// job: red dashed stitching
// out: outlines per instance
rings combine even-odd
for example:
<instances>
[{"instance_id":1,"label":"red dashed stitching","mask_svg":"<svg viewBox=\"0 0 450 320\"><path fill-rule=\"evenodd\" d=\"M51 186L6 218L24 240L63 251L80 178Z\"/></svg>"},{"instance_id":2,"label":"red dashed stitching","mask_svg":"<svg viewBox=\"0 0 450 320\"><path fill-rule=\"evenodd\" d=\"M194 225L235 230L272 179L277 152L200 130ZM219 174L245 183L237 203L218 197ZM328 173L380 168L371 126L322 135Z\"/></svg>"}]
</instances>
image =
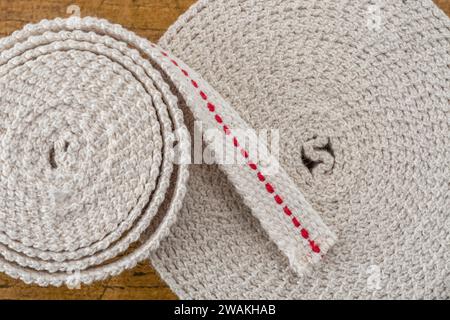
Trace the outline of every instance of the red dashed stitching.
<instances>
[{"instance_id":1,"label":"red dashed stitching","mask_svg":"<svg viewBox=\"0 0 450 320\"><path fill-rule=\"evenodd\" d=\"M291 216L292 214L291 209L290 211L289 207L285 206L283 209L283 211L284 211L286 215Z\"/></svg>"},{"instance_id":2,"label":"red dashed stitching","mask_svg":"<svg viewBox=\"0 0 450 320\"><path fill-rule=\"evenodd\" d=\"M203 100L207 100L208 98L206 94L202 91L200 91L200 96L201 96Z\"/></svg>"},{"instance_id":3,"label":"red dashed stitching","mask_svg":"<svg viewBox=\"0 0 450 320\"><path fill-rule=\"evenodd\" d=\"M265 188L266 186L266 190L270 193L274 193L274 189L272 185L270 183L266 183Z\"/></svg>"},{"instance_id":4,"label":"red dashed stitching","mask_svg":"<svg viewBox=\"0 0 450 320\"><path fill-rule=\"evenodd\" d=\"M309 243L311 248L313 252L318 253L320 253L320 247L317 245L316 245L314 241L310 240Z\"/></svg>"},{"instance_id":5,"label":"red dashed stitching","mask_svg":"<svg viewBox=\"0 0 450 320\"><path fill-rule=\"evenodd\" d=\"M260 172L258 172L257 175L258 179L262 182L265 181L265 176Z\"/></svg>"},{"instance_id":6,"label":"red dashed stitching","mask_svg":"<svg viewBox=\"0 0 450 320\"><path fill-rule=\"evenodd\" d=\"M215 116L215 120L220 124L224 121L222 119L217 113Z\"/></svg>"},{"instance_id":7,"label":"red dashed stitching","mask_svg":"<svg viewBox=\"0 0 450 320\"><path fill-rule=\"evenodd\" d=\"M309 244L312 251L316 253L320 253L320 248L313 240L309 239L309 232L305 228L301 228L300 234ZM180 67L178 63L174 59L169 59L173 64L179 68L185 77L189 78L188 72ZM266 183L265 187L268 193L272 194L276 191L270 183ZM279 205L282 205L284 202L280 195L276 194L274 197L275 202ZM296 228L300 228L301 224L299 220L294 216L291 220L293 224ZM207 108L211 113L215 113L215 105L210 102L207 102ZM283 208L284 213L288 216L292 216L292 211L286 204ZM265 182L266 178L259 170L256 175L260 182ZM215 120L220 124L223 124L223 119L217 112L214 116ZM257 170L258 166L254 163L248 160L247 165L253 170ZM231 131L227 125L223 125L223 129L226 135L231 135ZM207 101L208 97L205 92L201 90L199 94L203 100ZM241 147L241 154L247 159L249 156L248 151ZM237 149L240 145L236 137L232 137L233 144ZM199 88L198 84L195 80L191 79L191 83L195 88ZM168 57L168 53L162 51L161 52L164 57Z\"/></svg>"},{"instance_id":8,"label":"red dashed stitching","mask_svg":"<svg viewBox=\"0 0 450 320\"><path fill-rule=\"evenodd\" d=\"M309 238L309 234L307 230L303 228L301 230L301 234L303 238L307 239Z\"/></svg>"},{"instance_id":9,"label":"red dashed stitching","mask_svg":"<svg viewBox=\"0 0 450 320\"><path fill-rule=\"evenodd\" d=\"M278 195L277 194L274 198L277 203L278 204L282 204L283 203L283 199Z\"/></svg>"},{"instance_id":10,"label":"red dashed stitching","mask_svg":"<svg viewBox=\"0 0 450 320\"><path fill-rule=\"evenodd\" d=\"M298 227L296 228L300 227L300 223L296 217L294 217L293 216L292 221L295 227Z\"/></svg>"}]
</instances>

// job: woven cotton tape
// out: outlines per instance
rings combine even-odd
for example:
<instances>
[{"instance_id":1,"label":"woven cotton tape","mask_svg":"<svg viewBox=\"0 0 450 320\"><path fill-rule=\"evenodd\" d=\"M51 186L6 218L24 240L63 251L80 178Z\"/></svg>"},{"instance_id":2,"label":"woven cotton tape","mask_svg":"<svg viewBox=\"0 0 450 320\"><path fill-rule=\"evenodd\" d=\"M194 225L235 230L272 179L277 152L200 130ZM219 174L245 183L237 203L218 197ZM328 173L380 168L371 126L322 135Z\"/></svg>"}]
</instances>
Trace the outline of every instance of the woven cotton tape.
<instances>
[{"instance_id":1,"label":"woven cotton tape","mask_svg":"<svg viewBox=\"0 0 450 320\"><path fill-rule=\"evenodd\" d=\"M173 161L190 153L190 136L179 104L185 104L191 114L207 128L219 129L244 158L241 165L220 166L269 235L288 258L293 268L301 274L311 263L318 262L335 240L334 234L326 227L281 168L273 175L266 174L239 143L240 138L234 129L249 127L231 107L198 75L169 53L117 25L99 19L71 17L29 25L0 42L0 270L16 278L42 285L59 285L73 281L88 283L116 274L144 259L157 247L175 221L185 193L189 164ZM205 137L208 143L218 150L214 137Z\"/></svg>"}]
</instances>

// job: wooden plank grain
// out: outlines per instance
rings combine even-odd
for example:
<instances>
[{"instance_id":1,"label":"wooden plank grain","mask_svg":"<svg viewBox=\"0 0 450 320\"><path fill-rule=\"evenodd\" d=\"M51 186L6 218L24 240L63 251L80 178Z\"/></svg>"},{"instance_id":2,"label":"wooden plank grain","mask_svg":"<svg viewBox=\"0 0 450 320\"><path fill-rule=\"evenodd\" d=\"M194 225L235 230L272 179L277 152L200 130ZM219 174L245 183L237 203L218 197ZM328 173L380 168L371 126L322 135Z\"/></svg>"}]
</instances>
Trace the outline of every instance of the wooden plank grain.
<instances>
[{"instance_id":1,"label":"wooden plank grain","mask_svg":"<svg viewBox=\"0 0 450 320\"><path fill-rule=\"evenodd\" d=\"M58 17L68 17L67 8L73 4L78 5L82 16L93 16L102 17L120 24L155 43L165 31L177 18L193 4L196 0L78 0L74 2L70 0L14 0L0 0L0 36L5 36L31 22L37 22L43 19L50 19ZM29 285L0 273L0 299L176 299L175 295L160 278L152 267L145 261L133 269L124 272L118 276L77 289L69 289L65 287L56 288L52 287L44 288L34 285ZM435 0L436 4L450 16L450 0Z\"/></svg>"},{"instance_id":2,"label":"wooden plank grain","mask_svg":"<svg viewBox=\"0 0 450 320\"><path fill-rule=\"evenodd\" d=\"M195 0L182 0L182 7L180 7L178 0L82 0L75 1L67 0L46 0L42 1L28 0L17 0L13 1L5 0L0 0L0 36L5 36L20 28L24 25L31 22L37 22L43 19L50 19L58 17L68 17L67 9L72 5L79 6L81 16L93 16L102 17L119 24L154 42L158 40L165 31Z\"/></svg>"},{"instance_id":3,"label":"wooden plank grain","mask_svg":"<svg viewBox=\"0 0 450 320\"><path fill-rule=\"evenodd\" d=\"M88 286L84 284L78 288L70 289L66 287L40 287L36 285L28 285L19 280L13 279L4 274L0 274L0 299L176 299L176 297L156 273L149 263L143 262L134 268L126 271L118 276L102 281L96 282Z\"/></svg>"},{"instance_id":4,"label":"wooden plank grain","mask_svg":"<svg viewBox=\"0 0 450 320\"><path fill-rule=\"evenodd\" d=\"M446 15L450 17L450 0L433 0L435 4L439 7L440 7L440 9L446 13Z\"/></svg>"}]
</instances>

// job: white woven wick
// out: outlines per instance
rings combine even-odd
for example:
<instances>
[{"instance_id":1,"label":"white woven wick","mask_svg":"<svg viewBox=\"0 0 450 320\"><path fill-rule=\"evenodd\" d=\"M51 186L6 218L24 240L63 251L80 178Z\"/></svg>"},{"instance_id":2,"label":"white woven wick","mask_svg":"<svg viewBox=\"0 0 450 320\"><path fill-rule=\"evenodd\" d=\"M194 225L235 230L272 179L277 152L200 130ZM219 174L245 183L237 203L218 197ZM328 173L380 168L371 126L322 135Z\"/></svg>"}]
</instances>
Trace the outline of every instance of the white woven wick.
<instances>
[{"instance_id":1,"label":"white woven wick","mask_svg":"<svg viewBox=\"0 0 450 320\"><path fill-rule=\"evenodd\" d=\"M29 25L0 42L0 75L1 109L0 114L1 142L0 169L1 173L0 220L0 270L25 281L46 285L89 283L131 267L146 257L168 231L181 205L188 173L186 165L173 166L175 132L186 132L183 117L177 106L177 100L159 74L136 50L129 47L131 40L145 44L144 49L150 44L119 27L98 19L73 17ZM189 135L185 133L178 142L178 149L189 149Z\"/></svg>"},{"instance_id":2,"label":"white woven wick","mask_svg":"<svg viewBox=\"0 0 450 320\"><path fill-rule=\"evenodd\" d=\"M182 204L188 176L188 164L174 165L174 142L183 155L190 152L190 137L185 125L177 96L181 96L196 119L201 120L206 129L219 128L245 159L242 165L222 166L223 172L227 175L268 234L288 258L294 270L301 273L312 263L319 261L333 243L335 238L282 170L273 175L261 177L264 172L238 142L241 137L232 129L249 127L218 94L194 72L180 61L149 42L118 26L99 19L70 17L29 25L0 42L0 270L25 282L49 285L88 283L116 274L146 258L168 233ZM207 143L220 150L214 137L205 137Z\"/></svg>"}]
</instances>

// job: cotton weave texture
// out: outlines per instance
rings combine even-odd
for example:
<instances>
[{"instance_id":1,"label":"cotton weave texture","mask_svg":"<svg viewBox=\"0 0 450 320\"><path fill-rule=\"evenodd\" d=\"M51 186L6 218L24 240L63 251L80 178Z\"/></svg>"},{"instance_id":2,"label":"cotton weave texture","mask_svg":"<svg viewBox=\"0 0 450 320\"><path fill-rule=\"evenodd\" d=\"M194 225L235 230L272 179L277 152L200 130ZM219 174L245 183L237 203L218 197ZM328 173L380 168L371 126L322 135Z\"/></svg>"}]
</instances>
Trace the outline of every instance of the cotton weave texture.
<instances>
[{"instance_id":1,"label":"cotton weave texture","mask_svg":"<svg viewBox=\"0 0 450 320\"><path fill-rule=\"evenodd\" d=\"M309 299L340 298L376 299L385 298L450 298L449 169L450 21L431 1L394 1L212 0L198 2L172 26L159 42L161 46L170 50L202 75L256 129L278 129L280 134L280 162L324 221L338 235L337 243L312 272L302 277L293 272L286 259L268 237L230 184L215 166L201 165L193 166L184 205L169 236L151 257L151 262L180 298L240 298L273 299L286 298Z\"/></svg>"},{"instance_id":2,"label":"cotton weave texture","mask_svg":"<svg viewBox=\"0 0 450 320\"><path fill-rule=\"evenodd\" d=\"M72 18L46 21L25 28L0 41L0 270L27 283L36 283L43 286L67 284L75 286L114 275L146 258L149 251L155 248L174 220L184 194L187 175L187 166L173 167L175 130L179 137L181 151L189 140L181 112L176 106L176 101L158 72L131 47L140 45L139 39L119 26L111 24L103 20ZM144 41L142 50L156 50Z\"/></svg>"},{"instance_id":3,"label":"cotton weave texture","mask_svg":"<svg viewBox=\"0 0 450 320\"><path fill-rule=\"evenodd\" d=\"M189 132L186 125L199 127L214 163L220 163L222 173L230 182L272 241L287 259L292 270L302 276L320 262L337 238L325 224L261 140L247 141L245 133L253 130L222 97L192 69L170 53L119 26L102 19L72 17L67 19L44 20L37 24L31 24L0 41L0 174L0 270L27 283L76 286L115 275L144 259L157 248L175 220L185 194L191 148ZM260 162L249 147L255 144L264 156ZM232 161L230 165L223 164L224 156Z\"/></svg>"}]
</instances>

